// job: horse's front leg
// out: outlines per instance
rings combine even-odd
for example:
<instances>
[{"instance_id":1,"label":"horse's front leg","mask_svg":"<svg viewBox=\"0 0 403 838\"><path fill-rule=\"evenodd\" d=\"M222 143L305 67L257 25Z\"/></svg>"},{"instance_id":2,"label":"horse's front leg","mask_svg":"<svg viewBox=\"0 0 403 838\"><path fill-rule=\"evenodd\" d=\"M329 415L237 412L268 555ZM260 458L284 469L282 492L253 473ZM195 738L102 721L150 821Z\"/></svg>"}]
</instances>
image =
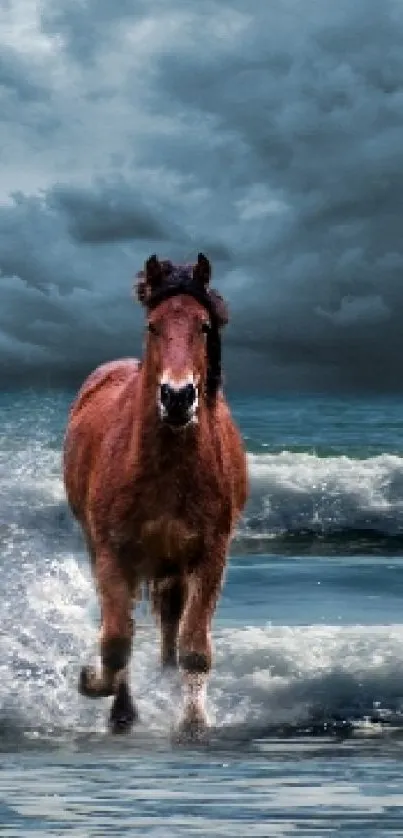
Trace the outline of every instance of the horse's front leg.
<instances>
[{"instance_id":1,"label":"horse's front leg","mask_svg":"<svg viewBox=\"0 0 403 838\"><path fill-rule=\"evenodd\" d=\"M179 732L186 737L197 738L205 729L208 723L205 705L207 680L211 669L212 659L211 625L222 584L226 560L227 542L211 549L211 554L205 555L196 568L188 577L184 609L179 631L179 663L182 673L184 706Z\"/></svg>"},{"instance_id":2,"label":"horse's front leg","mask_svg":"<svg viewBox=\"0 0 403 838\"><path fill-rule=\"evenodd\" d=\"M127 670L131 653L134 624L131 614L132 608L132 599L131 590L116 556L106 549L95 554L94 570L100 602L102 621L100 634L101 670L99 674L91 667L83 667L80 674L79 691L87 697L96 698L114 695L110 715L110 726L115 732L129 728L138 716L130 695Z\"/></svg>"},{"instance_id":3,"label":"horse's front leg","mask_svg":"<svg viewBox=\"0 0 403 838\"><path fill-rule=\"evenodd\" d=\"M184 592L185 590L183 578L175 578L159 581L155 581L152 586L152 594L153 609L160 626L161 638L161 664L164 669L177 667L177 655L178 633L184 602Z\"/></svg>"}]
</instances>

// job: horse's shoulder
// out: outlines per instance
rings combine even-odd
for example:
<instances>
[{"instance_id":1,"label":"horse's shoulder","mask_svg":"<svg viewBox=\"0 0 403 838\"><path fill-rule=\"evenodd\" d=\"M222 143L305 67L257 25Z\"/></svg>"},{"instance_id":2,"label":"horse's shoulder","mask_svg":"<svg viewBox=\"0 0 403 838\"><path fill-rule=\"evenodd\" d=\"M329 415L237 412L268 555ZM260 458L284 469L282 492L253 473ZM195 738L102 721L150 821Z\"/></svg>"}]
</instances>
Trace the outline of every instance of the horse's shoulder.
<instances>
[{"instance_id":1,"label":"horse's shoulder","mask_svg":"<svg viewBox=\"0 0 403 838\"><path fill-rule=\"evenodd\" d=\"M237 460L242 467L245 457L245 451L242 436L239 428L233 416L229 405L224 395L220 395L217 405L217 415L215 425L218 431L219 443L224 458L227 462L231 462L232 467Z\"/></svg>"},{"instance_id":2,"label":"horse's shoulder","mask_svg":"<svg viewBox=\"0 0 403 838\"><path fill-rule=\"evenodd\" d=\"M232 487L231 492L235 506L238 512L243 509L247 498L248 490L248 485L247 462L245 449L241 433L239 428L233 417L230 407L223 394L221 394L217 405L217 424L219 429L221 460L224 472L229 479Z\"/></svg>"},{"instance_id":3,"label":"horse's shoulder","mask_svg":"<svg viewBox=\"0 0 403 838\"><path fill-rule=\"evenodd\" d=\"M80 389L73 405L73 412L79 411L86 406L95 402L113 399L119 395L123 387L130 382L134 382L137 379L140 366L140 362L134 358L124 358L104 363L99 366L89 375Z\"/></svg>"}]
</instances>

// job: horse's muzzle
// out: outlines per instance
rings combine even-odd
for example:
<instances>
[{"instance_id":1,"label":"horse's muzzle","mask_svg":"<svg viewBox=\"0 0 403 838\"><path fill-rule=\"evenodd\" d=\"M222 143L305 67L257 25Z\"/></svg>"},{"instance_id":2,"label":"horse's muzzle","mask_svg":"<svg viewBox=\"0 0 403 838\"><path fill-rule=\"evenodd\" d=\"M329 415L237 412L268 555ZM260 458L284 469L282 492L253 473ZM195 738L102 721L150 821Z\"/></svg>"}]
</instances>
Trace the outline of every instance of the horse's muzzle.
<instances>
[{"instance_id":1,"label":"horse's muzzle","mask_svg":"<svg viewBox=\"0 0 403 838\"><path fill-rule=\"evenodd\" d=\"M158 397L160 415L162 420L173 427L178 428L182 428L195 421L198 403L198 391L196 385L190 382L180 387L175 387L166 382L160 385Z\"/></svg>"}]
</instances>

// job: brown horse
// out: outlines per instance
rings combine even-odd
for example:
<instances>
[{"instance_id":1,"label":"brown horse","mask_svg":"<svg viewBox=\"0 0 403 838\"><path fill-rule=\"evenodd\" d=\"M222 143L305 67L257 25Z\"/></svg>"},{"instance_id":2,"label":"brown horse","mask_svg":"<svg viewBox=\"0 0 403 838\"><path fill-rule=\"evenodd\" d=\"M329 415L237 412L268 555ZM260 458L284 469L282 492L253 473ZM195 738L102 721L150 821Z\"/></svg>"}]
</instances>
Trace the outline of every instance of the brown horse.
<instances>
[{"instance_id":1,"label":"brown horse","mask_svg":"<svg viewBox=\"0 0 403 838\"><path fill-rule=\"evenodd\" d=\"M246 459L242 443L221 389L221 329L228 319L224 302L209 286L211 269L208 259L200 253L196 265L177 266L150 256L136 286L138 298L146 308L148 332L143 362L125 358L99 367L88 377L71 408L64 445L64 481L70 506L81 525L87 543L100 602L102 623L100 634L101 668L99 674L87 666L81 670L79 691L89 697L114 696L110 717L112 731L128 729L138 716L129 692L127 672L134 629L132 611L143 583L147 584L161 633L161 665L180 667L183 681L184 708L180 728L185 735L197 735L206 727L205 688L212 661L211 623L221 589L231 536L247 497Z\"/></svg>"}]
</instances>

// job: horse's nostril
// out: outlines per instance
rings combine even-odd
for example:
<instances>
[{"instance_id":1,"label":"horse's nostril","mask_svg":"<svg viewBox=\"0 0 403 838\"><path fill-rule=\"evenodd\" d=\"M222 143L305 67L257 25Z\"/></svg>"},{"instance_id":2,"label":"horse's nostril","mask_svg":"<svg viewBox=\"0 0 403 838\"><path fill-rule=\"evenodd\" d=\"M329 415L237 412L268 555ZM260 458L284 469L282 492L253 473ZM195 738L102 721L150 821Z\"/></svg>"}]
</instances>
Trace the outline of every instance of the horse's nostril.
<instances>
[{"instance_id":1,"label":"horse's nostril","mask_svg":"<svg viewBox=\"0 0 403 838\"><path fill-rule=\"evenodd\" d=\"M192 383L188 383L183 389L183 401L186 407L191 407L195 401L196 395L196 391L195 387Z\"/></svg>"},{"instance_id":2,"label":"horse's nostril","mask_svg":"<svg viewBox=\"0 0 403 838\"><path fill-rule=\"evenodd\" d=\"M160 400L162 405L167 408L169 405L171 401L171 395L172 391L168 384L162 384L160 388Z\"/></svg>"}]
</instances>

